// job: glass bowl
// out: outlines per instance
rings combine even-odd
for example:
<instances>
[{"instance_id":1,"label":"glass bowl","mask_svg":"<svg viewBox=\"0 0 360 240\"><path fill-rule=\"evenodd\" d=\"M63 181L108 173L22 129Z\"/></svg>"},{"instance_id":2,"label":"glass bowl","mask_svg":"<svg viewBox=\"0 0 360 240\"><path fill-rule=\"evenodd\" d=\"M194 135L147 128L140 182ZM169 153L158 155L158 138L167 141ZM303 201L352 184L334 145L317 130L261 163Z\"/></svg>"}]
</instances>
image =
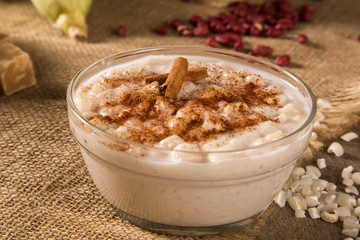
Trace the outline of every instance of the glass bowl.
<instances>
[{"instance_id":1,"label":"glass bowl","mask_svg":"<svg viewBox=\"0 0 360 240\"><path fill-rule=\"evenodd\" d=\"M71 133L79 146L85 163L90 174L101 195L112 205L123 218L136 225L157 232L184 235L199 235L214 234L238 228L249 223L264 212L287 181L295 165L296 161L308 145L313 126L313 122L316 111L315 99L310 89L300 79L281 67L241 53L213 48L189 46L160 46L123 52L101 59L81 70L70 82L67 92L67 103ZM308 105L309 111L306 121L297 129L281 139L253 147L224 151L202 151L198 152L171 150L153 147L115 137L91 123L83 116L74 103L74 93L84 81L109 67L125 63L149 55L155 56L166 55L179 55L211 57L234 62L245 67L250 67L271 75L277 81L284 81L293 86L303 95ZM174 155L178 155L190 161L172 161ZM195 162L199 159L218 159L217 161Z\"/></svg>"}]
</instances>

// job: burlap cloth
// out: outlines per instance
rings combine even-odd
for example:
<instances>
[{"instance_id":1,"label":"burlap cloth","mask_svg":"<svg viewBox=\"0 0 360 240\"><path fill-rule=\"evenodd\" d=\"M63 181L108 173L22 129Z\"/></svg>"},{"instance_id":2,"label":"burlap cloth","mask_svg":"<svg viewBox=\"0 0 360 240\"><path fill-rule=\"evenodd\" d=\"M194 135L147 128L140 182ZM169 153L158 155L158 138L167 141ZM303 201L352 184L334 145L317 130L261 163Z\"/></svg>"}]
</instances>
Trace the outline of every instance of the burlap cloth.
<instances>
[{"instance_id":1,"label":"burlap cloth","mask_svg":"<svg viewBox=\"0 0 360 240\"><path fill-rule=\"evenodd\" d=\"M206 16L220 10L202 4L163 0L159 1L101 1L94 1L88 17L89 37L87 42L75 42L53 28L47 20L38 14L29 1L0 1L0 31L12 36L15 43L31 55L34 65L38 82L36 86L25 90L9 97L0 96L0 236L4 239L177 239L181 238L161 235L135 227L118 216L110 205L101 197L88 174L77 146L69 132L65 96L67 85L76 72L97 59L120 51L158 45L181 44L204 45L204 39L178 36L172 33L167 36L158 36L152 32L155 27L174 18L186 19L194 13ZM244 37L245 46L248 50L254 43L262 43L274 47L274 55L289 54L293 63L287 68L308 83L317 96L331 101L343 86L353 86L360 76L360 43L355 39L360 32L360 2L356 0L340 1L336 0L312 1L318 9L311 22L298 24L295 30L287 32L281 39ZM244 229L202 239L340 239L345 237L341 234L341 224L329 224L320 220L296 219L289 207L281 209L273 205L264 217ZM339 175L342 167L351 164L359 171L358 155L359 141L355 141L345 146L346 155L342 158L336 159L321 151L314 155L327 157L329 168L324 171L326 177L335 182L340 182ZM128 36L120 37L112 33L120 23L128 27ZM311 41L303 46L295 41L297 33L306 33ZM343 112L354 113L349 104ZM352 103L360 98L355 91ZM339 106L337 115L343 115ZM359 132L360 126L353 128Z\"/></svg>"}]
</instances>

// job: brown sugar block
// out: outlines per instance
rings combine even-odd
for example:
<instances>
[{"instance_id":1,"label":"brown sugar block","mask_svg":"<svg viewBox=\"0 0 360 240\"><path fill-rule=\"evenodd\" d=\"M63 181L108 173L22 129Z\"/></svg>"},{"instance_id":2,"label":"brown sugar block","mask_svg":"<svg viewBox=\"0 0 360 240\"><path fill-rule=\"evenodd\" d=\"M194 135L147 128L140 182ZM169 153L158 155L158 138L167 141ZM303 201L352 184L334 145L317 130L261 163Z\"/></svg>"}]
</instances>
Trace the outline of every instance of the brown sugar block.
<instances>
[{"instance_id":1,"label":"brown sugar block","mask_svg":"<svg viewBox=\"0 0 360 240\"><path fill-rule=\"evenodd\" d=\"M2 33L0 33L0 45L6 43L12 43L12 39L7 35Z\"/></svg>"},{"instance_id":2,"label":"brown sugar block","mask_svg":"<svg viewBox=\"0 0 360 240\"><path fill-rule=\"evenodd\" d=\"M34 73L33 65L30 58L29 54L17 47L10 43L4 43L0 45L0 91L6 95L10 95L23 89L36 84L36 81Z\"/></svg>"}]
</instances>

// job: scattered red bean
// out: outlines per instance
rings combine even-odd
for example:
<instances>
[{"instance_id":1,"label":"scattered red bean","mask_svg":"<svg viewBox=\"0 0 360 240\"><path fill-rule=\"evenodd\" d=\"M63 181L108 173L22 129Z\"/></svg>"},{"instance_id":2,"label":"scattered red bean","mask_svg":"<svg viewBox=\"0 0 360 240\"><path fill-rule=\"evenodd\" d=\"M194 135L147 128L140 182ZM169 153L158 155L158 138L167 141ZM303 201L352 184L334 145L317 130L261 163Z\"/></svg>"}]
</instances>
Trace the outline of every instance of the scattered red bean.
<instances>
[{"instance_id":1,"label":"scattered red bean","mask_svg":"<svg viewBox=\"0 0 360 240\"><path fill-rule=\"evenodd\" d=\"M196 36L202 37L207 36L210 34L210 30L208 26L205 24L200 24L195 28L193 30L193 35Z\"/></svg>"},{"instance_id":2,"label":"scattered red bean","mask_svg":"<svg viewBox=\"0 0 360 240\"><path fill-rule=\"evenodd\" d=\"M204 20L198 15L194 15L190 17L188 21L190 21L188 22L194 26L196 26L200 23L204 23Z\"/></svg>"},{"instance_id":3,"label":"scattered red bean","mask_svg":"<svg viewBox=\"0 0 360 240\"><path fill-rule=\"evenodd\" d=\"M206 44L211 47L216 47L217 43L215 39L212 37L208 37L206 40Z\"/></svg>"},{"instance_id":4,"label":"scattered red bean","mask_svg":"<svg viewBox=\"0 0 360 240\"><path fill-rule=\"evenodd\" d=\"M234 50L237 51L242 51L244 48L244 46L242 42L240 41L236 41L238 42L235 42L234 46Z\"/></svg>"},{"instance_id":5,"label":"scattered red bean","mask_svg":"<svg viewBox=\"0 0 360 240\"><path fill-rule=\"evenodd\" d=\"M166 35L168 32L168 28L165 24L161 24L163 25L159 25L156 29L156 32L161 35Z\"/></svg>"},{"instance_id":6,"label":"scattered red bean","mask_svg":"<svg viewBox=\"0 0 360 240\"><path fill-rule=\"evenodd\" d=\"M259 36L264 36L274 38L281 37L284 31L294 29L299 20L306 21L310 20L315 11L315 7L309 4L303 5L300 11L293 11L291 7L291 0L269 0L260 4L252 4L246 1L237 1L230 7L228 12L220 12L214 15L203 18L198 15L192 15L187 21L193 26L189 27L181 19L173 19L170 24L180 36L185 36L207 37L206 43L208 46L215 47L219 44L223 46L228 47L234 43L233 47L235 51L243 51L244 45L242 39L242 35ZM272 48L264 45L253 45L252 50L247 54L255 56L267 56L273 53ZM276 57L277 64L284 67L290 63L290 57L286 55ZM168 31L166 25L160 25L156 30L158 34L165 35ZM306 43L308 40L306 34L300 34L296 37L299 43ZM208 37L211 33L216 33L215 37ZM360 34L357 38L360 43ZM184 1L192 1L190 0L181 0Z\"/></svg>"},{"instance_id":7,"label":"scattered red bean","mask_svg":"<svg viewBox=\"0 0 360 240\"><path fill-rule=\"evenodd\" d=\"M282 30L290 30L294 29L295 26L292 20L288 18L282 18L278 20L277 21L277 22L275 26L275 28Z\"/></svg>"},{"instance_id":8,"label":"scattered red bean","mask_svg":"<svg viewBox=\"0 0 360 240\"><path fill-rule=\"evenodd\" d=\"M255 44L252 49L253 52L257 55L262 56L266 56L271 55L273 51L271 47L263 45Z\"/></svg>"},{"instance_id":9,"label":"scattered red bean","mask_svg":"<svg viewBox=\"0 0 360 240\"><path fill-rule=\"evenodd\" d=\"M184 22L178 19L174 19L171 21L171 25L176 31L178 27L184 25L185 25Z\"/></svg>"},{"instance_id":10,"label":"scattered red bean","mask_svg":"<svg viewBox=\"0 0 360 240\"><path fill-rule=\"evenodd\" d=\"M263 26L259 23L254 23L250 28L250 35L253 36L258 36L262 34Z\"/></svg>"},{"instance_id":11,"label":"scattered red bean","mask_svg":"<svg viewBox=\"0 0 360 240\"><path fill-rule=\"evenodd\" d=\"M254 51L250 51L249 50L248 55L254 56L258 56Z\"/></svg>"},{"instance_id":12,"label":"scattered red bean","mask_svg":"<svg viewBox=\"0 0 360 240\"><path fill-rule=\"evenodd\" d=\"M297 37L298 42L303 44L306 43L307 43L308 39L308 37L304 34L298 34Z\"/></svg>"},{"instance_id":13,"label":"scattered red bean","mask_svg":"<svg viewBox=\"0 0 360 240\"><path fill-rule=\"evenodd\" d=\"M304 5L301 9L300 14L300 18L305 21L310 21L310 20L312 16L315 11L315 8L311 5L307 4L309 5Z\"/></svg>"},{"instance_id":14,"label":"scattered red bean","mask_svg":"<svg viewBox=\"0 0 360 240\"><path fill-rule=\"evenodd\" d=\"M221 35L219 34L215 36L215 41L223 46L229 46L230 42L231 42L229 36L225 35Z\"/></svg>"},{"instance_id":15,"label":"scattered red bean","mask_svg":"<svg viewBox=\"0 0 360 240\"><path fill-rule=\"evenodd\" d=\"M185 25L181 25L179 26L178 26L176 30L178 34L178 35L183 36L192 36L193 34L193 30L189 27Z\"/></svg>"},{"instance_id":16,"label":"scattered red bean","mask_svg":"<svg viewBox=\"0 0 360 240\"><path fill-rule=\"evenodd\" d=\"M284 30L273 28L275 27L271 27L267 30L266 35L273 38L281 37L280 36L282 35L283 31Z\"/></svg>"},{"instance_id":17,"label":"scattered red bean","mask_svg":"<svg viewBox=\"0 0 360 240\"><path fill-rule=\"evenodd\" d=\"M230 40L230 41L235 42L242 42L242 38L241 35L231 32L227 34L229 35L228 36Z\"/></svg>"},{"instance_id":18,"label":"scattered red bean","mask_svg":"<svg viewBox=\"0 0 360 240\"><path fill-rule=\"evenodd\" d=\"M360 43L360 35L359 36L358 34L357 39Z\"/></svg>"},{"instance_id":19,"label":"scattered red bean","mask_svg":"<svg viewBox=\"0 0 360 240\"><path fill-rule=\"evenodd\" d=\"M124 26L119 26L117 30L118 35L122 36L126 36L127 32L127 28Z\"/></svg>"},{"instance_id":20,"label":"scattered red bean","mask_svg":"<svg viewBox=\"0 0 360 240\"><path fill-rule=\"evenodd\" d=\"M275 63L280 66L286 66L290 64L290 57L287 55L279 55L281 56L277 56L275 60Z\"/></svg>"}]
</instances>

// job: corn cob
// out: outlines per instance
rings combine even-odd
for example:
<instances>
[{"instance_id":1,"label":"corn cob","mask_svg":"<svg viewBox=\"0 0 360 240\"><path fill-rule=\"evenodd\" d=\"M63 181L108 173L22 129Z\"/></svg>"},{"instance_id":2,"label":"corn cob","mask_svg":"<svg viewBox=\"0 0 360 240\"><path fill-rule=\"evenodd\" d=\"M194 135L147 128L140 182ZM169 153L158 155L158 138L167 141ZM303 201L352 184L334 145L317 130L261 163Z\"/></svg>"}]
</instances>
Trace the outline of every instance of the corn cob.
<instances>
[{"instance_id":1,"label":"corn cob","mask_svg":"<svg viewBox=\"0 0 360 240\"><path fill-rule=\"evenodd\" d=\"M36 9L43 15L52 21L56 27L64 31L68 35L72 38L87 38L87 30L86 17L89 11L91 6L92 0L31 0Z\"/></svg>"}]
</instances>

